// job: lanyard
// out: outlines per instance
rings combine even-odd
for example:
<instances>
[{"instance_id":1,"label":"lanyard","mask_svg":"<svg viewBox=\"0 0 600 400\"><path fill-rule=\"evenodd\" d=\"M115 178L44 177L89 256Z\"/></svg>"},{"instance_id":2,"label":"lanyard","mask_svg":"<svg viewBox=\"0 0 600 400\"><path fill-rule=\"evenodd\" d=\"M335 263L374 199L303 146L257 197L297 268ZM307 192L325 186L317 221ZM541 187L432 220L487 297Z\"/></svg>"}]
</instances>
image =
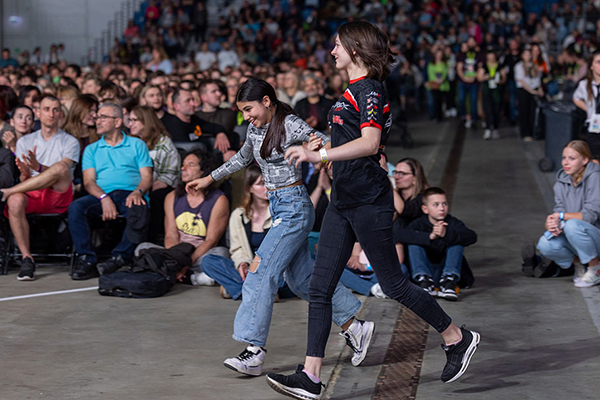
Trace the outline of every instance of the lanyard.
<instances>
[{"instance_id":1,"label":"lanyard","mask_svg":"<svg viewBox=\"0 0 600 400\"><path fill-rule=\"evenodd\" d=\"M592 86L596 88L595 105L595 112L596 114L600 114L600 85L596 85L593 83L592 82Z\"/></svg>"},{"instance_id":2,"label":"lanyard","mask_svg":"<svg viewBox=\"0 0 600 400\"><path fill-rule=\"evenodd\" d=\"M496 72L497 72L498 64L492 67L490 64L487 64L487 67L489 72L490 78L494 79Z\"/></svg>"}]
</instances>

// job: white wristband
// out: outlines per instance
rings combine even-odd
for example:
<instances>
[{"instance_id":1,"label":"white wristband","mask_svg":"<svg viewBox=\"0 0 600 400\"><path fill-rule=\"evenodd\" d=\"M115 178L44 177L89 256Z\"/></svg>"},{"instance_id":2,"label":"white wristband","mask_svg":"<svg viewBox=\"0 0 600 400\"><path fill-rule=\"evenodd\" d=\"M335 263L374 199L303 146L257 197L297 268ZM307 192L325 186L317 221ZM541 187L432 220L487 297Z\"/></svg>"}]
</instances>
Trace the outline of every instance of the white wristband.
<instances>
[{"instance_id":1,"label":"white wristband","mask_svg":"<svg viewBox=\"0 0 600 400\"><path fill-rule=\"evenodd\" d=\"M327 153L325 148L321 148L319 151L321 159L321 162L324 163L328 162L328 158Z\"/></svg>"}]
</instances>

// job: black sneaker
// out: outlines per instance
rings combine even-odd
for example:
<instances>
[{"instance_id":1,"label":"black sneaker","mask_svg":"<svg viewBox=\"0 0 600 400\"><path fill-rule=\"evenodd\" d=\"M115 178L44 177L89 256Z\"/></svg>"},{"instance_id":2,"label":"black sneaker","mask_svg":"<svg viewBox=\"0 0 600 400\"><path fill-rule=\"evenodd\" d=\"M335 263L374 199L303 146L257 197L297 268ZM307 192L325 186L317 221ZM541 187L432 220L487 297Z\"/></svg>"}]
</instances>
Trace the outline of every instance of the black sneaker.
<instances>
[{"instance_id":1,"label":"black sneaker","mask_svg":"<svg viewBox=\"0 0 600 400\"><path fill-rule=\"evenodd\" d=\"M458 301L458 294L457 290L458 284L458 278L454 275L444 275L440 280L440 289L438 293L437 292L438 297L443 298L447 300L454 301Z\"/></svg>"},{"instance_id":2,"label":"black sneaker","mask_svg":"<svg viewBox=\"0 0 600 400\"><path fill-rule=\"evenodd\" d=\"M97 265L97 272L101 275L107 274L118 271L122 267L127 264L121 256L114 257L114 256L104 262Z\"/></svg>"},{"instance_id":3,"label":"black sneaker","mask_svg":"<svg viewBox=\"0 0 600 400\"><path fill-rule=\"evenodd\" d=\"M447 362L444 368L440 379L447 384L454 381L464 374L469 365L471 358L477 349L480 340L480 336L477 332L466 330L464 325L460 328L463 336L459 343L448 346L441 344L442 349L446 352Z\"/></svg>"},{"instance_id":4,"label":"black sneaker","mask_svg":"<svg viewBox=\"0 0 600 400\"><path fill-rule=\"evenodd\" d=\"M313 382L307 374L303 372L304 366L299 364L295 373L290 375L275 374L271 373L266 376L267 382L272 389L282 394L297 399L306 400L321 399L321 388L325 386L321 382L317 383Z\"/></svg>"},{"instance_id":5,"label":"black sneaker","mask_svg":"<svg viewBox=\"0 0 600 400\"><path fill-rule=\"evenodd\" d=\"M420 275L416 277L416 284L432 296L437 296L437 294L433 280L430 276L424 275Z\"/></svg>"},{"instance_id":6,"label":"black sneaker","mask_svg":"<svg viewBox=\"0 0 600 400\"><path fill-rule=\"evenodd\" d=\"M27 257L22 260L20 270L16 280L23 281L28 280L30 281L35 279L35 273L36 267L35 263L31 257Z\"/></svg>"},{"instance_id":7,"label":"black sneaker","mask_svg":"<svg viewBox=\"0 0 600 400\"><path fill-rule=\"evenodd\" d=\"M99 275L95 263L89 262L87 259L87 255L83 255L77 257L75 264L74 271L70 277L74 280L86 280L99 277Z\"/></svg>"}]
</instances>

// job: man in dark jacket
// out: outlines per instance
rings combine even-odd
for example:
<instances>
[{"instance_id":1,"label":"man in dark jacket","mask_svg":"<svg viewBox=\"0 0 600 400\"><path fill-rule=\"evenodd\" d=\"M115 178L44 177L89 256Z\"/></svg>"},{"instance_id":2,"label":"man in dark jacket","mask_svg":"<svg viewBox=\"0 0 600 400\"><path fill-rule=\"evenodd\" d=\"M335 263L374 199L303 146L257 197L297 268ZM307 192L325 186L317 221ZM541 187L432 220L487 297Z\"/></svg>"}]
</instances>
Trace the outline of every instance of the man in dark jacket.
<instances>
[{"instance_id":1,"label":"man in dark jacket","mask_svg":"<svg viewBox=\"0 0 600 400\"><path fill-rule=\"evenodd\" d=\"M327 116L334 102L333 101L319 95L318 79L313 75L306 75L303 80L303 89L307 96L305 99L299 100L295 107L295 110L301 118L305 120L310 126L323 133L328 133Z\"/></svg>"},{"instance_id":2,"label":"man in dark jacket","mask_svg":"<svg viewBox=\"0 0 600 400\"><path fill-rule=\"evenodd\" d=\"M477 236L475 232L466 227L464 223L448 214L449 207L445 192L441 188L431 187L424 191L422 209L425 215L416 219L409 224L408 228L429 235L429 245L409 245L408 248L413 280L430 294L453 301L458 299L457 288L461 273L464 247L474 244L477 240ZM439 291L435 290L434 277L439 279Z\"/></svg>"}]
</instances>

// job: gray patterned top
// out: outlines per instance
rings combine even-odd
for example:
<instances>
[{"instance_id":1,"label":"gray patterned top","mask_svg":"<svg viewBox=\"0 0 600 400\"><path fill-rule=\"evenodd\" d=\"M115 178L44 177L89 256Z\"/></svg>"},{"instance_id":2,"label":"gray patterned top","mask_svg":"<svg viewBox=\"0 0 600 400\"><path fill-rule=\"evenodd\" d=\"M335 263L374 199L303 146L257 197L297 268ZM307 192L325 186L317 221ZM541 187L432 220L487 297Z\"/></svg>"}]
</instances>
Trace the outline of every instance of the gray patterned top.
<instances>
[{"instance_id":1,"label":"gray patterned top","mask_svg":"<svg viewBox=\"0 0 600 400\"><path fill-rule=\"evenodd\" d=\"M310 141L310 133L314 133L323 140L323 144L330 141L329 137L317 131L296 115L287 115L285 121L285 127L286 137L282 144L283 154L274 149L271 155L267 160L260 157L260 150L269 125L259 128L249 125L245 142L241 149L227 162L210 174L216 182L247 166L255 159L258 163L261 169L267 189L272 190L290 185L302 179L301 169L289 164L284 158L285 152L289 147Z\"/></svg>"}]
</instances>

